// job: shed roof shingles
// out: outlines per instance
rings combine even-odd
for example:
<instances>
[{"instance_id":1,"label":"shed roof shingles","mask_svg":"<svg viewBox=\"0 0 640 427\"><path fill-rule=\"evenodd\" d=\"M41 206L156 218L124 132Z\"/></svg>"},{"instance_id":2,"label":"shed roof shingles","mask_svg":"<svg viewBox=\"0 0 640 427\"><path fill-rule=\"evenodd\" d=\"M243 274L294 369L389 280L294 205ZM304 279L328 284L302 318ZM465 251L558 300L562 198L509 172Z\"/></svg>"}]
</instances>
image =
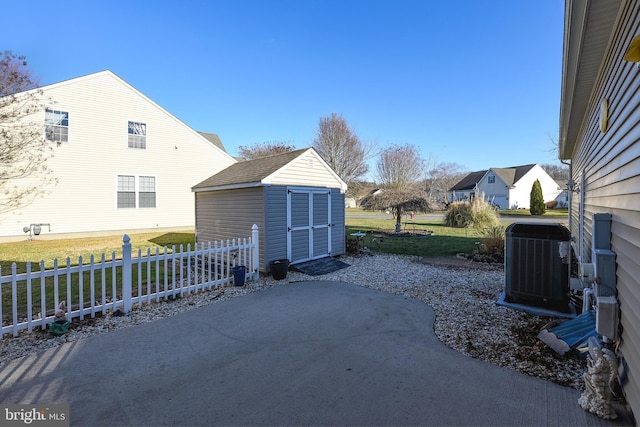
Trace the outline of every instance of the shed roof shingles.
<instances>
[{"instance_id":1,"label":"shed roof shingles","mask_svg":"<svg viewBox=\"0 0 640 427\"><path fill-rule=\"evenodd\" d=\"M241 161L230 166L193 187L193 189L199 189L253 183L259 183L273 173L277 171L298 157L310 148L306 148L253 160Z\"/></svg>"}]
</instances>

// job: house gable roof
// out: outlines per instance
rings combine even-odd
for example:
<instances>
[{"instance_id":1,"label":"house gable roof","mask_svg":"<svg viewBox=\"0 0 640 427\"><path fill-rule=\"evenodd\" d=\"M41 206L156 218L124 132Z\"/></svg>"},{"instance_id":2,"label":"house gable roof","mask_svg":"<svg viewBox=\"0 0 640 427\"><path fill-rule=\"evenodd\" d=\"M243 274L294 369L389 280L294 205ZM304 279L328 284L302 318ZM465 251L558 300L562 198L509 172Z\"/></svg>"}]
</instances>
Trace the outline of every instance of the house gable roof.
<instances>
[{"instance_id":1,"label":"house gable roof","mask_svg":"<svg viewBox=\"0 0 640 427\"><path fill-rule=\"evenodd\" d=\"M492 171L502 179L505 183L507 185L511 187L516 183L527 173L536 165L534 164L528 164L530 165L517 166L505 168L491 168L490 171Z\"/></svg>"},{"instance_id":2,"label":"house gable roof","mask_svg":"<svg viewBox=\"0 0 640 427\"><path fill-rule=\"evenodd\" d=\"M198 131L198 133L214 145L219 148L225 152L226 152L226 150L222 142L217 134L207 133Z\"/></svg>"},{"instance_id":3,"label":"house gable roof","mask_svg":"<svg viewBox=\"0 0 640 427\"><path fill-rule=\"evenodd\" d=\"M482 177L486 174L487 170L472 172L465 177L452 187L449 191L454 191L473 190L478 182L482 179Z\"/></svg>"},{"instance_id":4,"label":"house gable roof","mask_svg":"<svg viewBox=\"0 0 640 427\"><path fill-rule=\"evenodd\" d=\"M247 161L241 161L230 166L191 188L194 192L270 185L273 177L279 173L283 172L297 160L307 155L312 156L323 164L339 184L341 189L346 189L346 185L312 148L307 148Z\"/></svg>"}]
</instances>

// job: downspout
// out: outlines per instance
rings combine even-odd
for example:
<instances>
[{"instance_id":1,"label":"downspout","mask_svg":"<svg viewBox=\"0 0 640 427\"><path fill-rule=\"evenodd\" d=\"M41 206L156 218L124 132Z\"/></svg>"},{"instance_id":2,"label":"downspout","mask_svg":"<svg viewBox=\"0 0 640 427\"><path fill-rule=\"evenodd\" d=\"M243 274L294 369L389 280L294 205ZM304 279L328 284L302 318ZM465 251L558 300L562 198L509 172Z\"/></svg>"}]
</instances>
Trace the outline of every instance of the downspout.
<instances>
[{"instance_id":1,"label":"downspout","mask_svg":"<svg viewBox=\"0 0 640 427\"><path fill-rule=\"evenodd\" d=\"M569 195L569 199L568 203L569 205L568 215L569 223L569 230L572 230L572 217L571 212L573 197L573 192L569 189L568 188ZM573 180L573 177L572 162L560 159L560 162L565 165L569 167L569 178Z\"/></svg>"}]
</instances>

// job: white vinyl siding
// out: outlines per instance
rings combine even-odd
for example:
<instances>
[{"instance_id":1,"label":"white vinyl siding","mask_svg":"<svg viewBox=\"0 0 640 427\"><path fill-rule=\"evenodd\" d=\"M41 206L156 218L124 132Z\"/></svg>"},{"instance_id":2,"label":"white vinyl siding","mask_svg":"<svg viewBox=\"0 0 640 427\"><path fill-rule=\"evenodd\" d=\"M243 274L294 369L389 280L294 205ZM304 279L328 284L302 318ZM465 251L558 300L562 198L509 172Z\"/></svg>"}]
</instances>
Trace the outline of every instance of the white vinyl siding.
<instances>
[{"instance_id":1,"label":"white vinyl siding","mask_svg":"<svg viewBox=\"0 0 640 427\"><path fill-rule=\"evenodd\" d=\"M318 155L313 151L309 151L296 159L275 174L270 183L276 185L295 185L332 188L336 186L339 179L320 159Z\"/></svg>"},{"instance_id":2,"label":"white vinyl siding","mask_svg":"<svg viewBox=\"0 0 640 427\"><path fill-rule=\"evenodd\" d=\"M145 229L195 227L195 219L193 186L235 162L232 158L163 109L110 72L101 72L42 88L44 98L51 98L58 110L68 112L71 119L71 144L53 144L53 156L46 162L57 182L45 188L46 194L23 208L3 215L0 224L0 236L23 237L22 228L34 222L50 222L52 233L97 232L114 230L126 232ZM116 199L117 175L155 176L156 208L118 209ZM132 118L147 125L147 130L153 129L153 143L148 143L146 149L130 149L125 139L125 127ZM40 111L29 120L41 120L44 128L44 112Z\"/></svg>"}]
</instances>

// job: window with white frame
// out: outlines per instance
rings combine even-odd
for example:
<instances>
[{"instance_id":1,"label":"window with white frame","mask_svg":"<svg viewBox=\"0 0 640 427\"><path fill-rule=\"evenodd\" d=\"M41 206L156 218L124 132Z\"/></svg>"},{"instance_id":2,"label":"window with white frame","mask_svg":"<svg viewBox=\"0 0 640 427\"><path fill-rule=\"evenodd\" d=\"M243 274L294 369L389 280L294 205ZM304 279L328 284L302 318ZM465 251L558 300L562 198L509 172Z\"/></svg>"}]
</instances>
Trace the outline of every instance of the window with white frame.
<instances>
[{"instance_id":1,"label":"window with white frame","mask_svg":"<svg viewBox=\"0 0 640 427\"><path fill-rule=\"evenodd\" d=\"M139 176L139 195L138 193L139 206L141 208L156 208L156 196L155 181L155 177L151 176Z\"/></svg>"},{"instance_id":2,"label":"window with white frame","mask_svg":"<svg viewBox=\"0 0 640 427\"><path fill-rule=\"evenodd\" d=\"M117 175L117 208L156 208L156 177L150 176Z\"/></svg>"},{"instance_id":3,"label":"window with white frame","mask_svg":"<svg viewBox=\"0 0 640 427\"><path fill-rule=\"evenodd\" d=\"M45 112L45 137L47 141L62 142L68 142L69 114L68 112L47 109Z\"/></svg>"},{"instance_id":4,"label":"window with white frame","mask_svg":"<svg viewBox=\"0 0 640 427\"><path fill-rule=\"evenodd\" d=\"M493 175L489 175L488 178L488 183L491 184L495 183L495 176Z\"/></svg>"},{"instance_id":5,"label":"window with white frame","mask_svg":"<svg viewBox=\"0 0 640 427\"><path fill-rule=\"evenodd\" d=\"M123 175L118 175L117 187L117 208L136 208L135 176Z\"/></svg>"},{"instance_id":6,"label":"window with white frame","mask_svg":"<svg viewBox=\"0 0 640 427\"><path fill-rule=\"evenodd\" d=\"M131 148L142 149L146 149L146 124L144 123L129 121L128 124L128 147Z\"/></svg>"}]
</instances>

